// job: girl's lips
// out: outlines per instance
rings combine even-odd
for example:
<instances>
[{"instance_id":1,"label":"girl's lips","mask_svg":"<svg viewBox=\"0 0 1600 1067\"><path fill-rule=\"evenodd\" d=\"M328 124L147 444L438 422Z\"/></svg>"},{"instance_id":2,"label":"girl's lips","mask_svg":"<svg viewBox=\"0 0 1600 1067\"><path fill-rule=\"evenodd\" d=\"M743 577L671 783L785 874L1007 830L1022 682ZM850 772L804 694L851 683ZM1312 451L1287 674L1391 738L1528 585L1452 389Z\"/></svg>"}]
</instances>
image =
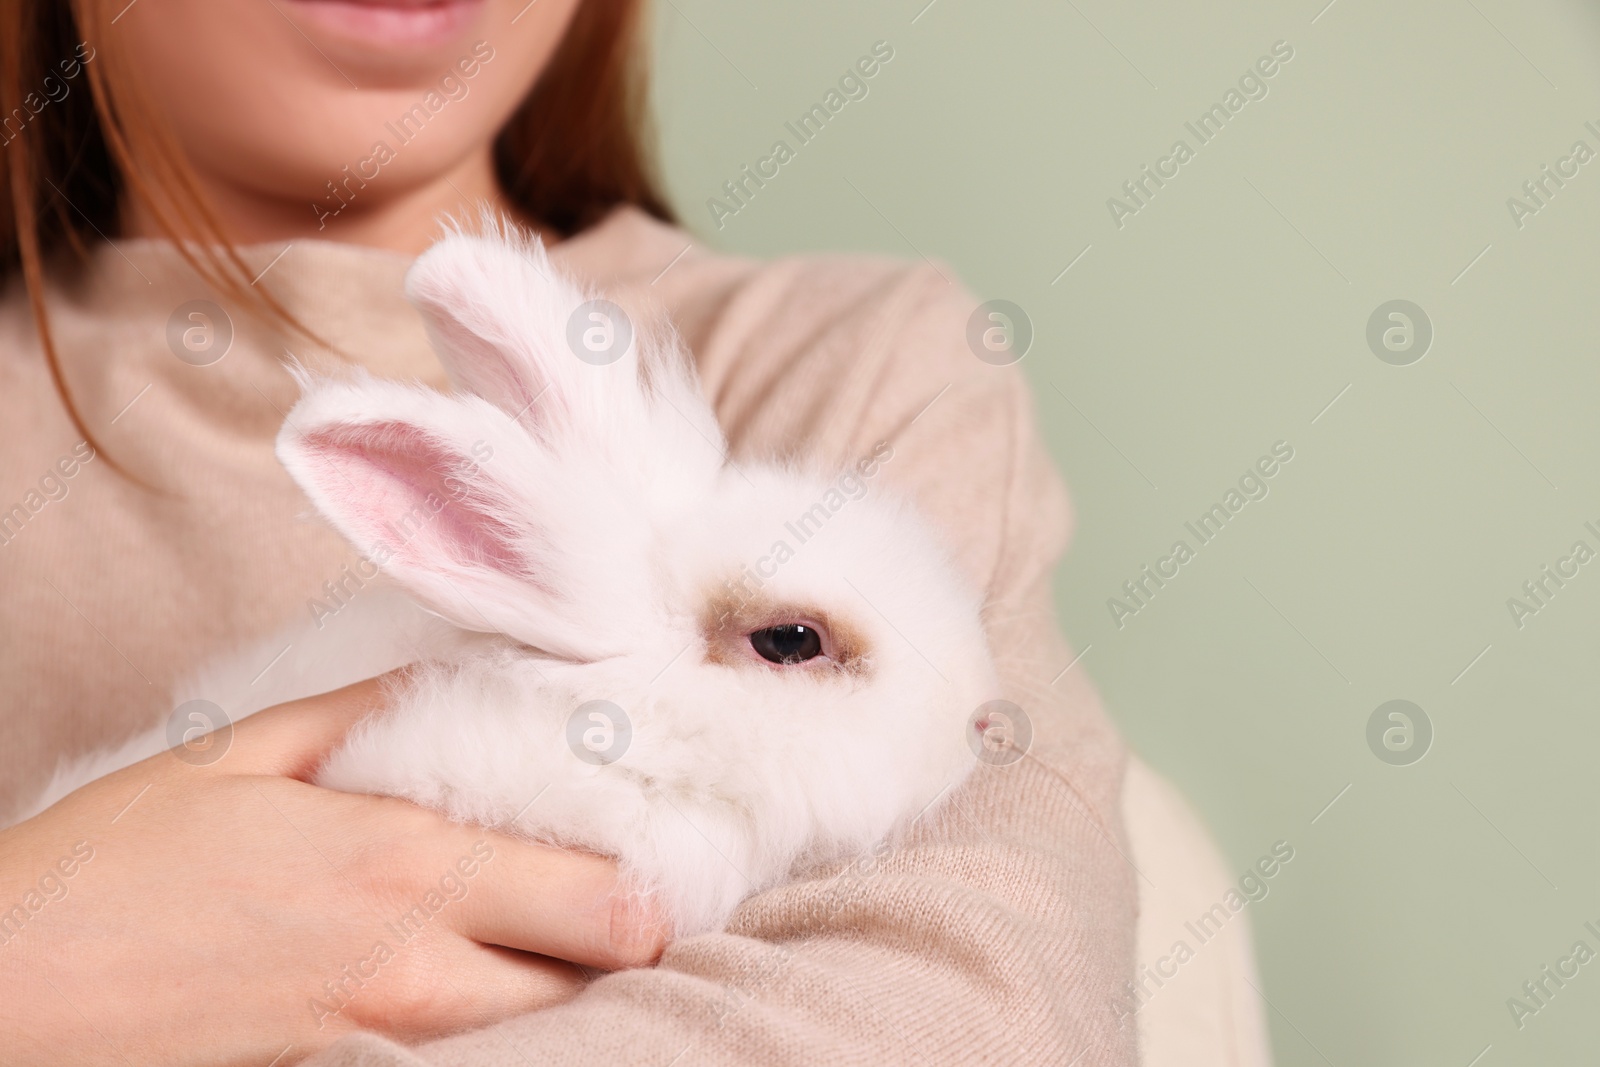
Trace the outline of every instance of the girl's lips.
<instances>
[{"instance_id":1,"label":"girl's lips","mask_svg":"<svg viewBox=\"0 0 1600 1067\"><path fill-rule=\"evenodd\" d=\"M456 38L481 12L487 0L286 0L287 9L310 28L321 29L334 35L368 44L399 46L426 46L446 43Z\"/></svg>"}]
</instances>

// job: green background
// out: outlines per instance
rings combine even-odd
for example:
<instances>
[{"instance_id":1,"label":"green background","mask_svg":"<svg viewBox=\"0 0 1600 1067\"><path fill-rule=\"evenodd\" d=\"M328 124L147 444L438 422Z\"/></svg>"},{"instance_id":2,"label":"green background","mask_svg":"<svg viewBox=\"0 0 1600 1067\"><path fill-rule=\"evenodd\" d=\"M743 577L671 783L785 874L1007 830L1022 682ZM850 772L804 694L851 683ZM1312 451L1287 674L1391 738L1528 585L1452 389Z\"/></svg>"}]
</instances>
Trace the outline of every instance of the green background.
<instances>
[{"instance_id":1,"label":"green background","mask_svg":"<svg viewBox=\"0 0 1600 1067\"><path fill-rule=\"evenodd\" d=\"M1600 150L1600 16L1578 0L1362 0L1030 3L659 0L657 104L670 188L685 219L712 247L762 256L845 248L949 262L979 299L1006 298L1025 308L1037 336L1023 364L1035 387L1044 431L1075 498L1079 528L1057 584L1064 625L1130 742L1198 806L1236 870L1286 838L1298 853L1252 913L1279 1064L1554 1064L1592 1060L1600 1025L1600 962L1591 963L1519 1031L1505 1001L1568 949L1600 915L1595 708L1600 561L1589 563L1519 629L1506 600L1600 525L1596 268L1600 159L1589 163L1519 228L1506 201L1581 138ZM749 205L718 230L704 204L881 39L895 58ZM1121 630L1105 604L1280 439L1296 457ZM1105 202L1185 131L1280 39L1295 53L1213 141L1118 229ZM1424 708L1436 735L1424 759L1406 767L1380 762L1365 740L1369 715L1396 697ZM1435 330L1426 358L1405 367L1379 361L1365 340L1368 317L1396 297L1421 305Z\"/></svg>"}]
</instances>

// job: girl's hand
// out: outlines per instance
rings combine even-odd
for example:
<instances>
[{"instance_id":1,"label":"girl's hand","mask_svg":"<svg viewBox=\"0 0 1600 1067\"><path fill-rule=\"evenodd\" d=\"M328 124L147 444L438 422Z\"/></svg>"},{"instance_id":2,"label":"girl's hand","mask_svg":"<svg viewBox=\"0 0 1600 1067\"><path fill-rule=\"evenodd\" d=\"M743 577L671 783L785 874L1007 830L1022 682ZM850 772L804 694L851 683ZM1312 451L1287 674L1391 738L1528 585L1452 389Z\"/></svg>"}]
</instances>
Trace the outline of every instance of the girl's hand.
<instances>
[{"instance_id":1,"label":"girl's hand","mask_svg":"<svg viewBox=\"0 0 1600 1067\"><path fill-rule=\"evenodd\" d=\"M617 875L610 861L529 844L452 822L399 800L331 792L300 781L382 697L378 680L261 712L235 725L231 751L211 766L190 766L167 752L94 782L32 819L0 832L0 1023L11 1064L288 1064L359 1028L413 1040L480 1025L569 999L585 981L575 964L610 969L649 964L663 949L662 933L644 906L613 895Z\"/></svg>"}]
</instances>

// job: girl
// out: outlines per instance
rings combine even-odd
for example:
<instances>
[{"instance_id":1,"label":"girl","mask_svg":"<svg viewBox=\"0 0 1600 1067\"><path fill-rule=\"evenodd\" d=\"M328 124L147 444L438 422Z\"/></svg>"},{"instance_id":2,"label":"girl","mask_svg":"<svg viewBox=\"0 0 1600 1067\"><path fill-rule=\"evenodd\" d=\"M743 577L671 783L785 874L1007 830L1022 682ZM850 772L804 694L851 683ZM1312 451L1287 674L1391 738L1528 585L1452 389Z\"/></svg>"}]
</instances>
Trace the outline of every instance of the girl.
<instances>
[{"instance_id":1,"label":"girl","mask_svg":"<svg viewBox=\"0 0 1600 1067\"><path fill-rule=\"evenodd\" d=\"M321 791L300 780L380 698L375 682L268 711L233 726L219 759L153 759L99 781L0 835L0 1003L9 1063L460 1063L875 1062L1133 1063L1135 1029L1125 1023L1136 895L1117 813L1124 751L1081 679L1051 622L1050 575L1069 526L1064 495L1036 437L1021 376L976 357L966 339L976 301L929 266L844 258L759 263L710 254L674 225L644 149L639 0L19 0L0 9L4 304L0 304L0 732L0 807L35 794L58 759L117 740L173 712L164 696L192 665L361 591L361 562L328 530L301 518L306 506L272 456L272 439L295 396L288 356L447 386L400 281L447 213L469 217L485 203L542 235L559 267L619 300L660 305L682 331L737 454L807 452L841 462L891 443L882 479L916 498L987 593L989 636L1033 739L1020 762L985 766L892 851L747 901L727 933L665 948L651 914L615 895L613 866L460 826L396 800ZM390 927L450 877L458 889L419 935L400 943Z\"/></svg>"}]
</instances>

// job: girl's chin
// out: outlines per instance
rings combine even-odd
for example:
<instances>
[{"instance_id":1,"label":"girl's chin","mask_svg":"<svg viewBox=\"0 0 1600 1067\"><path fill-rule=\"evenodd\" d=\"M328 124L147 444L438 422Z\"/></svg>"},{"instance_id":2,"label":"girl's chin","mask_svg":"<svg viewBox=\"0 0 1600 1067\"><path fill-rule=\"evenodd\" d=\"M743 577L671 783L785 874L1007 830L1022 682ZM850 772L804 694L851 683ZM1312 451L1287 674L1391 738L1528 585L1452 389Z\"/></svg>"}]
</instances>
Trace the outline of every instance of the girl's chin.
<instances>
[{"instance_id":1,"label":"girl's chin","mask_svg":"<svg viewBox=\"0 0 1600 1067\"><path fill-rule=\"evenodd\" d=\"M445 45L457 40L475 23L486 5L486 0L284 0L284 10L305 30L338 38L345 42L368 47L410 49Z\"/></svg>"}]
</instances>

